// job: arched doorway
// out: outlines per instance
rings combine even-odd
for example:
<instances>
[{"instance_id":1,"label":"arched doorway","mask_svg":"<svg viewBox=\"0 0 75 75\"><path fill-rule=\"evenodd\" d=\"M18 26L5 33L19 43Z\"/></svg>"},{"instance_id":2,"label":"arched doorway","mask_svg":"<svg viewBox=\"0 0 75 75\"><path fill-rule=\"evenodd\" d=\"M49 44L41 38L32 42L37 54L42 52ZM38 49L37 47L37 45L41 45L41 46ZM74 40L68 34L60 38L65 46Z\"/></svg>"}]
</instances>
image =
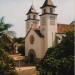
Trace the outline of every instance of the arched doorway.
<instances>
[{"instance_id":1,"label":"arched doorway","mask_svg":"<svg viewBox=\"0 0 75 75\"><path fill-rule=\"evenodd\" d=\"M36 55L34 50L32 49L30 49L28 53L28 59L30 64L34 64L36 61Z\"/></svg>"}]
</instances>

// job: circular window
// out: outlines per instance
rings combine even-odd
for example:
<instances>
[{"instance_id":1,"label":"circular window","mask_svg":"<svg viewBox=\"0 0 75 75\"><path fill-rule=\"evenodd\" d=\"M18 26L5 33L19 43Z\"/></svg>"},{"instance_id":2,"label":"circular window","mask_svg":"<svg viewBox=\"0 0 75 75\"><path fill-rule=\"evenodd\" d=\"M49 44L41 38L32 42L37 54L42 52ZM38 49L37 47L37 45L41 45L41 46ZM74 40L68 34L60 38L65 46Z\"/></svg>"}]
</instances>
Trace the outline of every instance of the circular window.
<instances>
[{"instance_id":1,"label":"circular window","mask_svg":"<svg viewBox=\"0 0 75 75\"><path fill-rule=\"evenodd\" d=\"M30 43L33 44L34 42L34 36L32 34L30 37Z\"/></svg>"}]
</instances>

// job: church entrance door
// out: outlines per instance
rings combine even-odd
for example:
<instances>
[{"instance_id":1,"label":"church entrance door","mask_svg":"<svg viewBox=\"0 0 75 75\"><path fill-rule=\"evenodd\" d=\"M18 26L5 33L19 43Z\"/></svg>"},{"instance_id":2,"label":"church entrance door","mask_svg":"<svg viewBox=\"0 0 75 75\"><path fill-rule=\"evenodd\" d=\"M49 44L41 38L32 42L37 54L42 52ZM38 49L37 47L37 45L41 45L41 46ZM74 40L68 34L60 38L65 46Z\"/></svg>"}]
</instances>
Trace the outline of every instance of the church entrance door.
<instances>
[{"instance_id":1,"label":"church entrance door","mask_svg":"<svg viewBox=\"0 0 75 75\"><path fill-rule=\"evenodd\" d=\"M29 62L30 64L34 64L36 61L36 55L34 50L32 49L30 49L28 54Z\"/></svg>"}]
</instances>

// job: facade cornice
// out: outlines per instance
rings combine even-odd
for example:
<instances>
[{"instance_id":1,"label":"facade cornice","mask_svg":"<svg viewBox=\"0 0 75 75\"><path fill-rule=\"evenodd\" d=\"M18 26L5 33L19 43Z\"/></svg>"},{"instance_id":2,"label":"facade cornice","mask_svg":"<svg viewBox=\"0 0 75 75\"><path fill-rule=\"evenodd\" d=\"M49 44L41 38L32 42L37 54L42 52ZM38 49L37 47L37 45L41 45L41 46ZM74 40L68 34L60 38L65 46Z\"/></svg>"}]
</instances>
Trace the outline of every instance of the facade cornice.
<instances>
[{"instance_id":1,"label":"facade cornice","mask_svg":"<svg viewBox=\"0 0 75 75\"><path fill-rule=\"evenodd\" d=\"M44 13L40 15L38 16L40 16L48 14L49 15L57 15L59 14L48 13Z\"/></svg>"},{"instance_id":2,"label":"facade cornice","mask_svg":"<svg viewBox=\"0 0 75 75\"><path fill-rule=\"evenodd\" d=\"M48 5L40 7L41 9L45 7L52 7L56 8L56 6L52 5Z\"/></svg>"},{"instance_id":3,"label":"facade cornice","mask_svg":"<svg viewBox=\"0 0 75 75\"><path fill-rule=\"evenodd\" d=\"M27 19L24 21L33 20L39 21L39 19Z\"/></svg>"}]
</instances>

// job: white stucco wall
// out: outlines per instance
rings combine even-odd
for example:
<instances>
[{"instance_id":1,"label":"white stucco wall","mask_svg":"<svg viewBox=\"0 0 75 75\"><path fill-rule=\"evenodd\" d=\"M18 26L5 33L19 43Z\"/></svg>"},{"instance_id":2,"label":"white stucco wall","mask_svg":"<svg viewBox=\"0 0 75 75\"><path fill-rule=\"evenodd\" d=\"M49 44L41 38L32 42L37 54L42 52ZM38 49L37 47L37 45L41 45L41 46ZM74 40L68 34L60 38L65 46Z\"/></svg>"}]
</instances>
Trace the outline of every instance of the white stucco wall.
<instances>
[{"instance_id":1,"label":"white stucco wall","mask_svg":"<svg viewBox=\"0 0 75 75\"><path fill-rule=\"evenodd\" d=\"M50 8L54 9L53 10L53 14L55 12L55 8L51 7L45 7L42 9L42 13L44 13L44 8L46 12L46 13L50 13Z\"/></svg>"},{"instance_id":2,"label":"white stucco wall","mask_svg":"<svg viewBox=\"0 0 75 75\"><path fill-rule=\"evenodd\" d=\"M56 15L50 15L49 17L48 15L47 23L47 27L48 27L47 31L48 41L48 48L52 47L53 45L54 47L55 39L55 35L57 32L57 24L56 19ZM51 23L51 17L55 18L53 20L53 22L55 22L53 26ZM49 18L50 18L50 19L49 20Z\"/></svg>"},{"instance_id":3,"label":"white stucco wall","mask_svg":"<svg viewBox=\"0 0 75 75\"><path fill-rule=\"evenodd\" d=\"M54 46L55 40L55 35L57 32L57 16L56 15L48 14L44 14L46 15L41 15L40 18L40 25L41 29L40 30L41 32L44 36L44 38L40 38L32 29L26 38L25 41L25 46L26 50L25 53L26 51L26 56L28 56L28 53L30 49L33 49L35 51L37 58L41 58L44 57L45 53L46 54L47 49L53 46ZM29 42L30 35L33 35L35 38L34 44L30 44L30 40ZM46 9L46 12L49 13L50 13L50 8L49 7L45 7L43 10L42 8L42 13L45 13L43 12L44 10L45 9ZM55 12L55 8L53 8L53 12ZM33 23L32 20L31 23ZM43 27L44 29L45 30L42 29ZM30 23L29 24L30 26ZM52 25L52 23L53 23L53 24Z\"/></svg>"},{"instance_id":4,"label":"white stucco wall","mask_svg":"<svg viewBox=\"0 0 75 75\"><path fill-rule=\"evenodd\" d=\"M26 22L26 31L27 33L32 26L35 30L39 25L39 20L29 20L27 21Z\"/></svg>"},{"instance_id":5,"label":"white stucco wall","mask_svg":"<svg viewBox=\"0 0 75 75\"><path fill-rule=\"evenodd\" d=\"M43 33L45 37L44 39L45 41L45 50L46 50L51 47L54 46L55 40L55 35L57 32L57 16L55 15L54 15L47 14L43 15L39 18L41 18L41 22L40 20L42 29L44 25L45 30L44 28L44 32L41 28L41 33ZM52 21L54 25L51 24Z\"/></svg>"},{"instance_id":6,"label":"white stucco wall","mask_svg":"<svg viewBox=\"0 0 75 75\"><path fill-rule=\"evenodd\" d=\"M26 49L25 53L26 51L26 56L28 56L28 53L30 49L33 49L35 51L37 59L38 58L42 58L43 56L43 50L44 46L42 45L44 45L43 40L43 38L40 38L32 29L26 38L25 41L25 51ZM30 44L29 38L30 40L30 35L33 35L35 39L33 40L35 40L34 43L35 44Z\"/></svg>"}]
</instances>

